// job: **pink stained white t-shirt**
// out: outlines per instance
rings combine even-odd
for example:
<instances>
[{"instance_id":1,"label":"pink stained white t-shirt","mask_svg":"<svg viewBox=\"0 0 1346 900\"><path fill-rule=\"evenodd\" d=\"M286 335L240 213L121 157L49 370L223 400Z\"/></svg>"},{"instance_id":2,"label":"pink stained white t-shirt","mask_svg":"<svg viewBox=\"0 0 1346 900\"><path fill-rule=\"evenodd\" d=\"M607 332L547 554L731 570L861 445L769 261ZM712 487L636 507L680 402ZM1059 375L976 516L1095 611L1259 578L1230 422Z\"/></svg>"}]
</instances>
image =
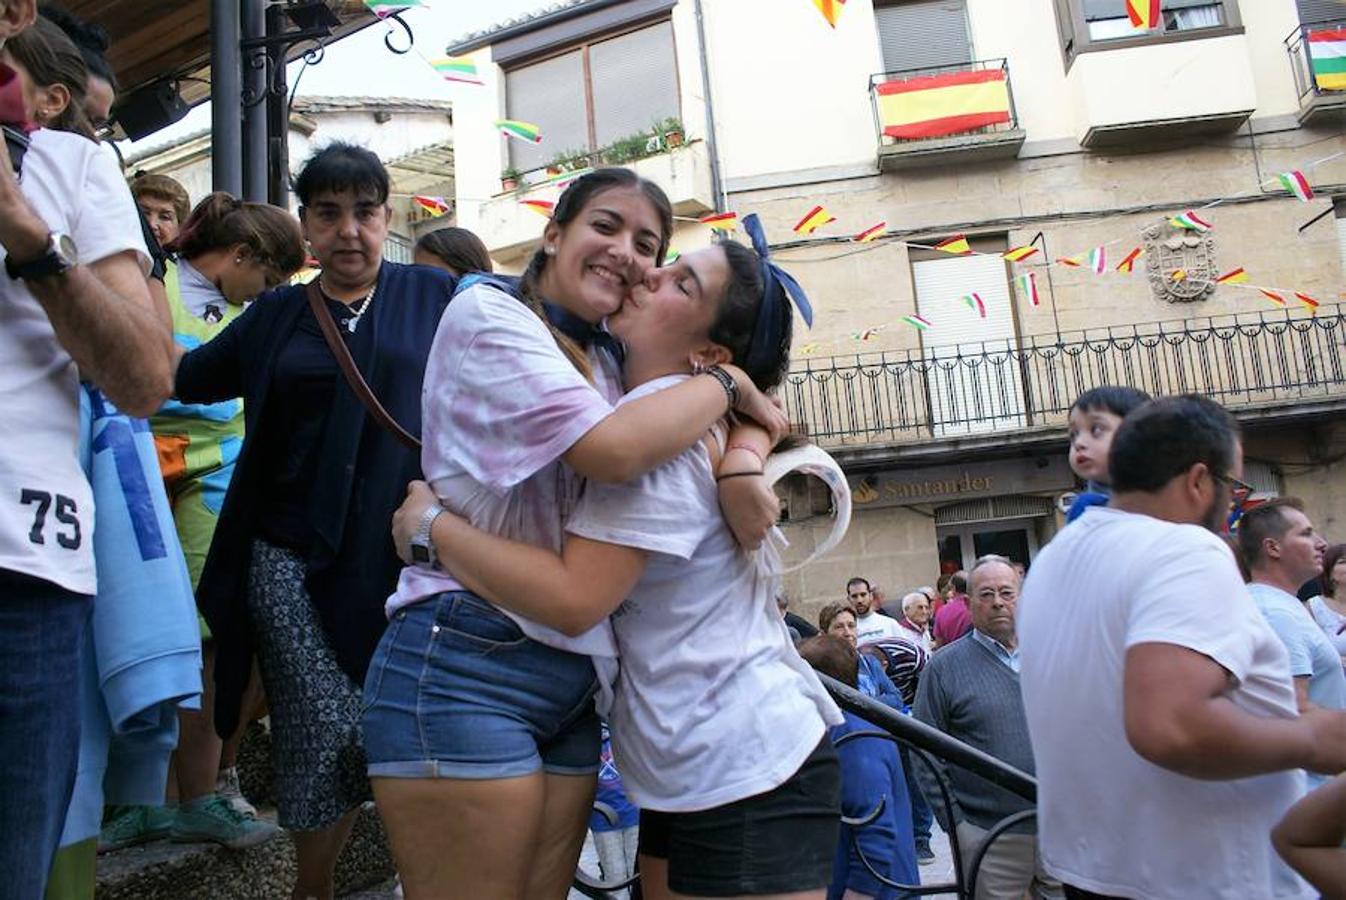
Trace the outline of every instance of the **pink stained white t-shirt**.
<instances>
[{"instance_id":1,"label":"pink stained white t-shirt","mask_svg":"<svg viewBox=\"0 0 1346 900\"><path fill-rule=\"evenodd\" d=\"M578 501L584 480L560 459L564 453L610 413L622 390L617 362L603 350L590 350L595 383L587 381L561 351L545 324L519 300L489 284L477 283L458 293L440 321L423 381L422 472L445 507L480 530L558 552L562 549L565 523ZM503 609L531 639L563 650L598 656L616 656L615 643L607 620L575 638ZM410 566L402 570L397 589L386 604L387 615L444 591L465 589L449 571Z\"/></svg>"}]
</instances>

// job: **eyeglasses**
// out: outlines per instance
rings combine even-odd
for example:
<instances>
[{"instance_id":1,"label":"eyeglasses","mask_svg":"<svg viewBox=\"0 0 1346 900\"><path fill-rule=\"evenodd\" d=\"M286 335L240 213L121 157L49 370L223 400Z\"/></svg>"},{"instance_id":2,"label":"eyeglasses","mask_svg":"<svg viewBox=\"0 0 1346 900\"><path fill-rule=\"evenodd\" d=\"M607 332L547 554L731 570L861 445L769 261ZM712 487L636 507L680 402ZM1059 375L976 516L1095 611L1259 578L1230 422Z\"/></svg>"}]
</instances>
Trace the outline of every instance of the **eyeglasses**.
<instances>
[{"instance_id":1,"label":"eyeglasses","mask_svg":"<svg viewBox=\"0 0 1346 900\"><path fill-rule=\"evenodd\" d=\"M1212 469L1210 473L1213 479L1226 484L1230 486L1233 491L1237 493L1242 493L1245 497L1256 491L1255 487L1241 480L1229 475L1216 472Z\"/></svg>"}]
</instances>

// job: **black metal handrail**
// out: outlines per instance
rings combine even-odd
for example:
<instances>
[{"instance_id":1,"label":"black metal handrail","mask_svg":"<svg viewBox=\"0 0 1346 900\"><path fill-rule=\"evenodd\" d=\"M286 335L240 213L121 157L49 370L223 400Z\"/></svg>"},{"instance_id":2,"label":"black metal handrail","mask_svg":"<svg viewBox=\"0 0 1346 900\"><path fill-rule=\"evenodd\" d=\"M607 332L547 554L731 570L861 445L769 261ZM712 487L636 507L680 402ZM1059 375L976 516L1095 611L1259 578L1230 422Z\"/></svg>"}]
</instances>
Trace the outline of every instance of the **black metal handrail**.
<instances>
[{"instance_id":1,"label":"black metal handrail","mask_svg":"<svg viewBox=\"0 0 1346 900\"><path fill-rule=\"evenodd\" d=\"M909 758L918 760L931 771L940 791L939 800L945 814L941 822L954 822L952 789L936 760L964 769L1035 804L1037 788L1034 777L921 721L905 715L822 673L816 674L839 706L857 715L875 728L843 735L839 743L862 739L885 739L906 747ZM971 900L975 895L976 879L985 854L994 841L1011 828L1034 817L1037 810L1031 809L1010 815L991 828L965 868L960 844L953 833L948 836L954 865L954 882L906 885L895 882L874 867L857 845L860 861L880 883L913 895L954 894L962 900ZM637 883L639 875L620 882L602 883L581 869L577 873L573 886L586 896L598 900L613 900L616 892ZM865 817L843 820L852 826L863 827L881 814L884 805L881 798L877 807ZM610 821L616 817L597 803L594 807L608 815Z\"/></svg>"},{"instance_id":2,"label":"black metal handrail","mask_svg":"<svg viewBox=\"0 0 1346 900\"><path fill-rule=\"evenodd\" d=\"M1283 40L1291 61L1296 90L1301 107L1309 96L1346 94L1336 90L1324 90L1319 87L1313 72L1311 55L1308 46L1308 35L1314 31L1346 28L1346 20L1331 20L1300 25Z\"/></svg>"},{"instance_id":3,"label":"black metal handrail","mask_svg":"<svg viewBox=\"0 0 1346 900\"><path fill-rule=\"evenodd\" d=\"M869 82L869 89L877 139L881 145L920 143L931 138L902 138L885 135L880 113L877 88L880 84L897 81L907 81L921 77L962 72L997 70L1002 71L1009 101L1009 121L958 132L959 136L1013 131L1019 128L1019 124L1007 58L993 58L949 65L889 71L871 74Z\"/></svg>"},{"instance_id":4,"label":"black metal handrail","mask_svg":"<svg viewBox=\"0 0 1346 900\"><path fill-rule=\"evenodd\" d=\"M1244 406L1346 397L1346 306L1320 306L1316 315L1295 311L1191 319L961 345L804 359L788 375L783 391L787 412L811 439L821 444L918 441L948 436L1062 424L1073 400L1086 389L1105 384L1131 385L1155 395L1199 393L1234 409Z\"/></svg>"}]
</instances>

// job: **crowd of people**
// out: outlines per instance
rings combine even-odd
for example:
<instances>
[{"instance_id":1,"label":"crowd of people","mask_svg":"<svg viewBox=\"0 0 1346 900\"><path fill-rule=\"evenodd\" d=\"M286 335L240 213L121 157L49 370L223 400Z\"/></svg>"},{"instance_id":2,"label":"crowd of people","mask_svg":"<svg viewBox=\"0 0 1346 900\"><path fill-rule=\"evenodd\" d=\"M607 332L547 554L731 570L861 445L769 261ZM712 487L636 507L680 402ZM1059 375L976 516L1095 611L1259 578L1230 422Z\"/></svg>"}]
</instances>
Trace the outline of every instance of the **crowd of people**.
<instances>
[{"instance_id":1,"label":"crowd of people","mask_svg":"<svg viewBox=\"0 0 1346 900\"><path fill-rule=\"evenodd\" d=\"M625 168L590 171L564 190L522 277L497 276L481 240L457 227L425 234L410 266L387 261L390 178L373 152L341 142L318 148L294 177L299 213L215 193L195 204L172 178L124 175L99 137L116 92L102 35L58 9L0 0L0 241L7 271L0 281L0 428L0 586L0 894L26 899L92 897L94 854L163 837L247 848L289 832L297 853L294 898L333 898L335 866L362 803L376 803L407 898L564 897L590 829L606 874L622 879L638 860L644 896L898 897L931 861L934 819L976 869L977 897L1301 897L1346 895L1346 732L1346 544L1329 545L1294 497L1249 504L1238 425L1214 402L1100 386L1069 410L1069 463L1085 485L1059 534L1030 562L991 555L890 600L860 576L811 623L792 613L758 547L775 525L779 505L762 472L788 427L771 395L787 373L795 316L811 323L809 298L772 258L758 218L741 220L751 246L727 240L667 261L674 217L664 191ZM970 773L858 734L870 726L832 702L814 669L1039 779L1037 806ZM238 743L249 723L267 718L278 823L262 818L239 790Z\"/></svg>"}]
</instances>

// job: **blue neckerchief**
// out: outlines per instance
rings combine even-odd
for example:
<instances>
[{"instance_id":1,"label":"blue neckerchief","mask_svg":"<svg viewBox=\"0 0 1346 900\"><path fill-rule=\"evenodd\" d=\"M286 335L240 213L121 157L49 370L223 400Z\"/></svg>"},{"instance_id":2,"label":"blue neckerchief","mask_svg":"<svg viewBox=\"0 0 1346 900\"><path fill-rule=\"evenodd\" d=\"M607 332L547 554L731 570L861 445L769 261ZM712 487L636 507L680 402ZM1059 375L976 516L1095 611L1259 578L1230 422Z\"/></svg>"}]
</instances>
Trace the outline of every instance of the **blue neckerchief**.
<instances>
[{"instance_id":1,"label":"blue neckerchief","mask_svg":"<svg viewBox=\"0 0 1346 900\"><path fill-rule=\"evenodd\" d=\"M586 350L592 345L608 350L620 364L624 359L624 348L619 341L601 326L589 323L559 306L544 302L543 308L551 325ZM459 280L455 293L466 289L476 283L485 283L497 288L516 298L521 298L518 277L481 273L469 273Z\"/></svg>"}]
</instances>

